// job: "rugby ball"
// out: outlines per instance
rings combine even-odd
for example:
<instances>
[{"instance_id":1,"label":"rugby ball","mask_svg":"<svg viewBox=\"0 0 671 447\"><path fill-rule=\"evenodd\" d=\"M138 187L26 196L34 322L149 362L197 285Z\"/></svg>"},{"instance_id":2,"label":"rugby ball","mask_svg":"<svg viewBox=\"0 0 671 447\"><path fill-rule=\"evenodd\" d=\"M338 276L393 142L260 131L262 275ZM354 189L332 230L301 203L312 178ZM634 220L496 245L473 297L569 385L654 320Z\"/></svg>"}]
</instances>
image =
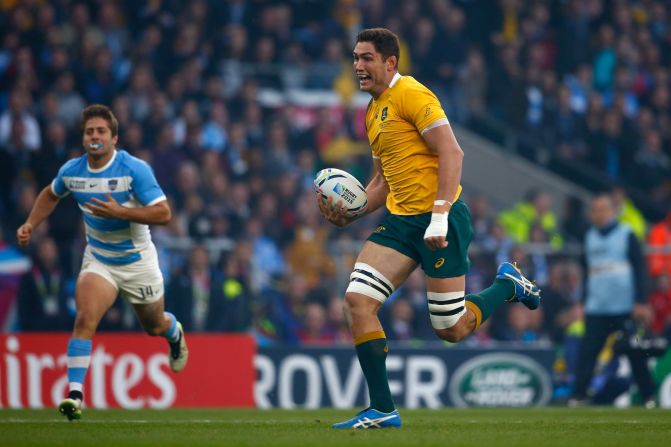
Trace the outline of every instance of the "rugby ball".
<instances>
[{"instance_id":1,"label":"rugby ball","mask_svg":"<svg viewBox=\"0 0 671 447\"><path fill-rule=\"evenodd\" d=\"M327 201L329 197L332 197L334 205L341 201L346 210L346 216L355 216L366 211L368 202L367 195L363 186L356 178L347 172L339 169L331 168L327 168L318 172L314 180L315 189L321 194L323 200Z\"/></svg>"}]
</instances>

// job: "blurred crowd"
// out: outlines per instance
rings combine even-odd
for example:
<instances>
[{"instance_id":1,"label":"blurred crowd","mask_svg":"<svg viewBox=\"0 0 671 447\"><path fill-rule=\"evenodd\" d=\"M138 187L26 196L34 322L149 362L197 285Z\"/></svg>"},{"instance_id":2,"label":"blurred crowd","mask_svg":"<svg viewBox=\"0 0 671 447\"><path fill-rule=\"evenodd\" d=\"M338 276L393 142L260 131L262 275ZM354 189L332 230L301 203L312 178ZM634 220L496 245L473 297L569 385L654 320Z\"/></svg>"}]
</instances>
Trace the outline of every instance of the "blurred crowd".
<instances>
[{"instance_id":1,"label":"blurred crowd","mask_svg":"<svg viewBox=\"0 0 671 447\"><path fill-rule=\"evenodd\" d=\"M120 123L119 147L149 162L169 199L174 217L169 226L152 228L166 282L166 303L189 331L248 331L262 343L349 343L351 339L341 312L342 295L357 247L381 218L379 211L340 231L319 216L312 185L313 176L321 167L338 166L364 179L371 166L363 125L364 106L356 106L350 51L357 32L364 27L385 26L401 35L401 73L411 74L438 94L451 121L469 126L483 116L498 118L517 131L535 136L558 158L584 164L622 186L613 190L620 220L630 225L640 240L660 249L648 256L651 316L647 330L668 335L671 325L671 253L671 218L651 226L626 193L637 188L666 211L671 195L671 133L670 102L671 12L666 1L583 0L547 1L500 0L354 1L192 1L12 0L0 2L0 318L8 330L70 330L74 313L73 286L85 243L80 214L74 200L63 200L26 253L15 248L14 231L25 219L40 189L49 184L64 161L81 154L79 112L88 103L110 104ZM520 306L506 306L465 343L479 346L501 341L557 343L581 333L584 270L572 246L580 246L590 223L582 202L570 197L560 215L552 212L551 196L539 189L508 210L493 210L486 197L464 191L476 227L467 290L481 290L491 281L498 261L515 260L543 288L544 306L533 313ZM390 339L417 342L435 339L428 319L423 273L418 271L393 295L381 316ZM101 324L101 330L138 330L130 308L120 299ZM325 100L310 104L310 94ZM16 319L10 311L16 295Z\"/></svg>"}]
</instances>

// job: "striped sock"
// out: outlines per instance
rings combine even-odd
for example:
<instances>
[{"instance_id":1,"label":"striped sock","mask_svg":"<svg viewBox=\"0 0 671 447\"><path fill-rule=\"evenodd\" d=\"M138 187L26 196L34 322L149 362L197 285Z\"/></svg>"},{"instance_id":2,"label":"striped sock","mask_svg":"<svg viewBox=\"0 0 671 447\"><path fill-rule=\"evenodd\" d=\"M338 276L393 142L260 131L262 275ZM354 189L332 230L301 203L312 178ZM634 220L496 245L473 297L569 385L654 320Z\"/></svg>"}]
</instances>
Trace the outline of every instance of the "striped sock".
<instances>
[{"instance_id":1,"label":"striped sock","mask_svg":"<svg viewBox=\"0 0 671 447\"><path fill-rule=\"evenodd\" d=\"M167 331L162 334L170 343L175 343L179 341L180 335L179 328L178 330L176 317L170 312L163 313L170 318L170 326Z\"/></svg>"},{"instance_id":2,"label":"striped sock","mask_svg":"<svg viewBox=\"0 0 671 447\"><path fill-rule=\"evenodd\" d=\"M67 373L69 384L69 389L70 393L76 392L74 395L81 396L83 385L87 370L90 364L92 347L92 341L83 339L73 339L69 340L67 348Z\"/></svg>"}]
</instances>

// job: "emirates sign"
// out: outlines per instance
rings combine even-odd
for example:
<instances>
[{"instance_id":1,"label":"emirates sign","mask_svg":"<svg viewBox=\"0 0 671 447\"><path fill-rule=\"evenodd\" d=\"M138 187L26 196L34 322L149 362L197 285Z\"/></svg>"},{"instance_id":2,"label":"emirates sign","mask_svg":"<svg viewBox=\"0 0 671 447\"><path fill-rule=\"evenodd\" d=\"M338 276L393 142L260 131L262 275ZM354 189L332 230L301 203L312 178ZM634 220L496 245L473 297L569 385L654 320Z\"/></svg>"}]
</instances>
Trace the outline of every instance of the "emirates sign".
<instances>
[{"instance_id":1,"label":"emirates sign","mask_svg":"<svg viewBox=\"0 0 671 447\"><path fill-rule=\"evenodd\" d=\"M253 363L256 347L253 339L245 335L187 335L190 356L188 366L177 375L168 366L168 346L162 337L153 338L143 334L99 334L94 339L90 366L84 386L85 405L90 408L125 408L129 409L183 407L254 407L253 388L255 374ZM69 338L68 334L12 334L0 335L0 408L35 408L54 407L66 396L68 387L66 347Z\"/></svg>"}]
</instances>

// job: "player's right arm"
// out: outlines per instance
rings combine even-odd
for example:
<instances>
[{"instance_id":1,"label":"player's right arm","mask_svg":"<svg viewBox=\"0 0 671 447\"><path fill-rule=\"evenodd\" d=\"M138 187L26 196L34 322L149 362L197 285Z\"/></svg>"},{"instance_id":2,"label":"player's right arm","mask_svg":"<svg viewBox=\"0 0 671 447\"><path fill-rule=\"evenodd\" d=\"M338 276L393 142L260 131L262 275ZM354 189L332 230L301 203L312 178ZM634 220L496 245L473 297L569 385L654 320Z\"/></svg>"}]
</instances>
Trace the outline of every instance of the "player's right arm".
<instances>
[{"instance_id":1,"label":"player's right arm","mask_svg":"<svg viewBox=\"0 0 671 447\"><path fill-rule=\"evenodd\" d=\"M25 223L20 226L17 230L17 240L20 246L26 246L30 241L33 229L46 219L53 211L61 198L54 194L51 188L51 184L42 190L38 196Z\"/></svg>"}]
</instances>

